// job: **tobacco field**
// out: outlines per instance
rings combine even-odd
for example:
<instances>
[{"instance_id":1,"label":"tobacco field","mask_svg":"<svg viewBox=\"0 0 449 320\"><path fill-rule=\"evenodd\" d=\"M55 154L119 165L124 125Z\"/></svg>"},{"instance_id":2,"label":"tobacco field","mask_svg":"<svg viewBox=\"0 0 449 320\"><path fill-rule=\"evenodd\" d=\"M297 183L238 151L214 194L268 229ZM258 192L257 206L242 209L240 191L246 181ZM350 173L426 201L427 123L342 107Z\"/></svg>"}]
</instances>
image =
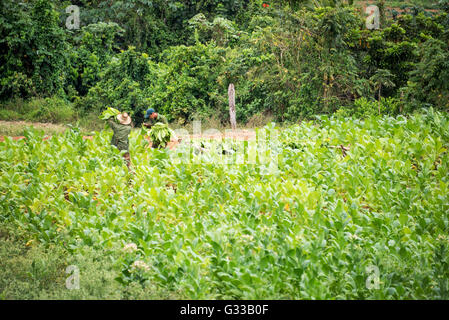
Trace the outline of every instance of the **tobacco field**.
<instances>
[{"instance_id":1,"label":"tobacco field","mask_svg":"<svg viewBox=\"0 0 449 320\"><path fill-rule=\"evenodd\" d=\"M26 132L26 138L16 141L8 137L0 145L0 223L9 223L32 234L34 242L59 246L72 256L85 246L94 248L115 261L114 279L123 286L137 284L144 287L150 284L192 299L449 299L449 116L431 109L405 117L374 116L363 119L317 116L315 120L283 128L272 124L257 130L258 136L268 137L262 155L256 155L260 148L257 141L184 141L174 150L149 148L139 129L130 135L130 150L133 173L129 173L119 152L110 146L111 130L96 132L92 140L84 139L79 130L74 128L45 140L43 132L31 129ZM196 152L201 145L206 152Z\"/></svg>"}]
</instances>

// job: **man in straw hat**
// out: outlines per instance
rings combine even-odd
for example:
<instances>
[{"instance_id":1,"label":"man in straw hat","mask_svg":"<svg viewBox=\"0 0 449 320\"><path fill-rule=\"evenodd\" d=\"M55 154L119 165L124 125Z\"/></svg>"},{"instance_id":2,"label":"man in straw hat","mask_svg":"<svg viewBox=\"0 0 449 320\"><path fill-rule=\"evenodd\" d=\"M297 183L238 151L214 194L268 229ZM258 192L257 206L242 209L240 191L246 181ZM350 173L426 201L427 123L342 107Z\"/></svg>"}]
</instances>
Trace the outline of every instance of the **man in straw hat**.
<instances>
[{"instance_id":1,"label":"man in straw hat","mask_svg":"<svg viewBox=\"0 0 449 320\"><path fill-rule=\"evenodd\" d=\"M118 123L111 118L108 122L113 131L113 136L111 142L111 144L117 147L121 151L127 151L123 155L129 170L130 166L129 141L128 136L131 131L132 125L131 126L132 121L130 116L125 111L117 116Z\"/></svg>"}]
</instances>

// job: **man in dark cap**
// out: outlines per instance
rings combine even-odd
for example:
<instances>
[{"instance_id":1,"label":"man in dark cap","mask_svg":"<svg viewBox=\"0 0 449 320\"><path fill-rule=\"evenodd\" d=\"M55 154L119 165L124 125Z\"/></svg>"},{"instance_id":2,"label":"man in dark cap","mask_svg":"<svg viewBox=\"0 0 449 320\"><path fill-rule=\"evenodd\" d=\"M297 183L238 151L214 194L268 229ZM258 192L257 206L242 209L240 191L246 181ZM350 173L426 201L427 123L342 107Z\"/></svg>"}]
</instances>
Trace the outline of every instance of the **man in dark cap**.
<instances>
[{"instance_id":1,"label":"man in dark cap","mask_svg":"<svg viewBox=\"0 0 449 320\"><path fill-rule=\"evenodd\" d=\"M168 124L166 117L160 114L156 113L154 109L152 108L151 108L147 110L145 115L144 117L145 121L143 124L145 127L150 128L155 124L155 123L160 122L167 124Z\"/></svg>"}]
</instances>

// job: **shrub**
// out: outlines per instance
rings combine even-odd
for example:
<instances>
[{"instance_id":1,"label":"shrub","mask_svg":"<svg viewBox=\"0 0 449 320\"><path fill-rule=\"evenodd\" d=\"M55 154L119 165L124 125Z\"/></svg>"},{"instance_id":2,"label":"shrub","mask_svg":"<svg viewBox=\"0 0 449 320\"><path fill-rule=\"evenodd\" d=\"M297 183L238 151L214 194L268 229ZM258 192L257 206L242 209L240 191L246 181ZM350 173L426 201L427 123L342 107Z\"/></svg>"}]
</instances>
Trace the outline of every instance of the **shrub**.
<instances>
[{"instance_id":1,"label":"shrub","mask_svg":"<svg viewBox=\"0 0 449 320\"><path fill-rule=\"evenodd\" d=\"M110 61L105 70L100 81L93 87L89 91L88 95L77 103L86 111L99 112L109 106L120 110L129 112L138 125L143 121L143 113L147 107L151 97L149 93L152 87L155 70L157 69L157 65L151 61L147 54L138 52L132 46L127 50L122 52Z\"/></svg>"},{"instance_id":2,"label":"shrub","mask_svg":"<svg viewBox=\"0 0 449 320\"><path fill-rule=\"evenodd\" d=\"M17 112L13 110L0 110L0 120L6 120L6 121L14 119L15 120L22 120L22 116Z\"/></svg>"},{"instance_id":3,"label":"shrub","mask_svg":"<svg viewBox=\"0 0 449 320\"><path fill-rule=\"evenodd\" d=\"M72 104L59 97L52 97L50 98L34 98L29 100L15 99L1 105L0 110L0 119L5 120L22 120L40 122L62 123L74 121L78 119L78 114L75 110Z\"/></svg>"},{"instance_id":4,"label":"shrub","mask_svg":"<svg viewBox=\"0 0 449 320\"><path fill-rule=\"evenodd\" d=\"M5 299L39 299L39 291L48 290L54 290L58 283L63 283L64 268L64 260L61 249L55 245L47 248L33 243L31 235L9 225L2 224L0 231L0 268L2 271L0 274L0 298Z\"/></svg>"},{"instance_id":5,"label":"shrub","mask_svg":"<svg viewBox=\"0 0 449 320\"><path fill-rule=\"evenodd\" d=\"M59 24L59 17L52 0L38 0L26 2L20 2L20 6L11 0L5 0L0 3L0 36L2 44L0 55L0 99L5 100L10 99L18 95L22 97L28 97L38 94L46 96L62 92L64 83L66 78L68 45L65 32Z\"/></svg>"},{"instance_id":6,"label":"shrub","mask_svg":"<svg viewBox=\"0 0 449 320\"><path fill-rule=\"evenodd\" d=\"M30 121L47 122L55 123L68 122L75 120L78 116L72 105L61 98L54 97L52 98L38 99L34 99L29 102L31 112L25 115L25 119Z\"/></svg>"},{"instance_id":7,"label":"shrub","mask_svg":"<svg viewBox=\"0 0 449 320\"><path fill-rule=\"evenodd\" d=\"M61 247L52 244L46 245L36 242L33 236L10 223L6 223L0 226L0 278L0 299L18 299L23 300L34 299L171 299L179 298L176 294L162 289L158 289L151 283L145 288L135 283L123 287L115 278L118 273L115 261L117 255L113 255L108 252L90 247L81 248L78 254L73 255ZM79 270L80 287L76 290L67 290L66 281L71 274L65 272L70 265L76 266Z\"/></svg>"},{"instance_id":8,"label":"shrub","mask_svg":"<svg viewBox=\"0 0 449 320\"><path fill-rule=\"evenodd\" d=\"M368 100L367 98L363 97L355 100L353 105L348 107L341 107L337 112L337 114L344 117L347 116L354 116L363 118L371 116L379 115L379 102L374 100ZM380 113L383 115L395 115L399 113L401 103L398 98L381 98L380 107Z\"/></svg>"},{"instance_id":9,"label":"shrub","mask_svg":"<svg viewBox=\"0 0 449 320\"><path fill-rule=\"evenodd\" d=\"M153 107L163 113L167 114L170 120L178 120L178 122L183 122L192 120L194 114L198 114L204 117L208 117L218 113L222 113L214 98L218 93L218 88L217 77L221 73L224 63L223 56L227 50L217 47L213 44L205 45L199 43L194 46L183 46L173 47L164 51L160 57L165 63L159 66L166 69L160 73L151 92L151 99L148 99L149 106Z\"/></svg>"},{"instance_id":10,"label":"shrub","mask_svg":"<svg viewBox=\"0 0 449 320\"><path fill-rule=\"evenodd\" d=\"M69 83L74 86L79 94L83 96L87 94L88 90L96 84L100 78L100 74L108 62L112 57L115 50L119 52L115 45L115 40L122 34L123 30L115 23L101 23L91 24L82 28L80 36L75 38L75 49L71 53L71 78Z\"/></svg>"},{"instance_id":11,"label":"shrub","mask_svg":"<svg viewBox=\"0 0 449 320\"><path fill-rule=\"evenodd\" d=\"M449 106L449 58L448 45L442 41L434 39L429 39L416 51L421 60L415 66L414 70L410 72L410 78L404 91L406 97L410 104L415 105L422 103L426 103L431 104L443 110L447 110Z\"/></svg>"},{"instance_id":12,"label":"shrub","mask_svg":"<svg viewBox=\"0 0 449 320\"><path fill-rule=\"evenodd\" d=\"M274 118L272 114L268 113L257 113L253 115L252 115L250 119L248 121L246 125L247 127L254 128L260 128L265 126L271 123L272 122L274 122Z\"/></svg>"}]
</instances>

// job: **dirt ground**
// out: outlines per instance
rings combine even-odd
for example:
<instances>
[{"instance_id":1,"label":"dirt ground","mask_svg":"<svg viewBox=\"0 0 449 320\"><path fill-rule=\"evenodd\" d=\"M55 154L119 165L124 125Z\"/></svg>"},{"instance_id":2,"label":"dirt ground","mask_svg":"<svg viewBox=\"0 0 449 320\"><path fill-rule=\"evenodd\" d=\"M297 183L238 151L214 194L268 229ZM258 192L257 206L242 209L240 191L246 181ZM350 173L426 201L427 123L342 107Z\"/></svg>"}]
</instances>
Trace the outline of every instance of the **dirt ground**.
<instances>
[{"instance_id":1,"label":"dirt ground","mask_svg":"<svg viewBox=\"0 0 449 320\"><path fill-rule=\"evenodd\" d=\"M43 123L32 122L20 121L6 121L0 120L0 137L5 135L10 136L21 136L26 128L32 126L37 129L44 130L45 133L50 134L60 133L64 132L67 128L67 126L61 124Z\"/></svg>"},{"instance_id":2,"label":"dirt ground","mask_svg":"<svg viewBox=\"0 0 449 320\"><path fill-rule=\"evenodd\" d=\"M175 137L168 143L167 148L171 149L175 149L180 142L195 139L207 139L220 140L224 138L227 139L232 139L244 141L245 140L254 140L256 137L255 130L249 129L238 129L234 130L227 130L219 132L218 130L214 133L205 131L203 134L179 135ZM26 138L22 135L14 135L14 132L22 132L25 127L32 126L38 129L43 129L48 135L43 140L48 140L51 136L52 133L61 133L67 129L66 126L48 123L36 123L21 121L0 121L0 142L4 142L5 136L11 136L15 141ZM84 136L83 139L92 139L92 136ZM149 142L151 148L151 140L147 138ZM4 132L7 134L2 134Z\"/></svg>"},{"instance_id":3,"label":"dirt ground","mask_svg":"<svg viewBox=\"0 0 449 320\"><path fill-rule=\"evenodd\" d=\"M255 130L247 129L237 129L233 131L231 130L227 130L223 132L218 132L214 134L199 134L183 135L179 135L175 137L168 143L167 147L172 150L176 148L179 143L189 141L196 139L203 139L222 140L223 138L228 139L233 139L242 141L251 140L255 140L256 138ZM151 147L151 140L147 139L149 140Z\"/></svg>"}]
</instances>

